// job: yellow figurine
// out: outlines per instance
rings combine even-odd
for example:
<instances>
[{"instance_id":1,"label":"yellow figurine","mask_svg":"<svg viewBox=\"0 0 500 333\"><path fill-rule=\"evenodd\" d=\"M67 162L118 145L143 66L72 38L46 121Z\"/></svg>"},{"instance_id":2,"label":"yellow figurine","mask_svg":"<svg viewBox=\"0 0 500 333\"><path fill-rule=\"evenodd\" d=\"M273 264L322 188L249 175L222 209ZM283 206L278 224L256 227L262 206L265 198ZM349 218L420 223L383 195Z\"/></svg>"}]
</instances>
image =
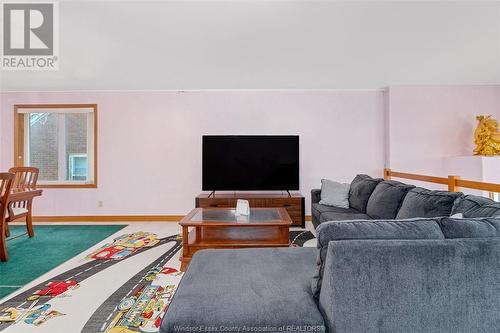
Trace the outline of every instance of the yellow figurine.
<instances>
[{"instance_id":1,"label":"yellow figurine","mask_svg":"<svg viewBox=\"0 0 500 333\"><path fill-rule=\"evenodd\" d=\"M491 115L487 116L480 115L475 117L479 122L474 134L476 147L474 150L474 155L478 155L491 156L500 155L500 133L498 129L499 127L498 121L492 118L491 119Z\"/></svg>"}]
</instances>

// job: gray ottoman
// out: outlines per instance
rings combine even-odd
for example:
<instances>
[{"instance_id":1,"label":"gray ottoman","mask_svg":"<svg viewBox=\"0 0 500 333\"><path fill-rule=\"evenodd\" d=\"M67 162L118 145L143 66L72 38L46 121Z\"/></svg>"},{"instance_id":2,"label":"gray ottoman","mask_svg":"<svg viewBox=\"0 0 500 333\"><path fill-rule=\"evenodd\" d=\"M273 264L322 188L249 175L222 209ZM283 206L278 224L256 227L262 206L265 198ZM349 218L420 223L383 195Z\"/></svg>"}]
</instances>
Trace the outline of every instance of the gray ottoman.
<instances>
[{"instance_id":1,"label":"gray ottoman","mask_svg":"<svg viewBox=\"0 0 500 333\"><path fill-rule=\"evenodd\" d=\"M211 250L200 251L194 256L161 323L160 333L185 332L242 332L246 331L263 332L324 332L324 320L311 293L311 279L315 271L317 250L313 248L267 248L265 249Z\"/></svg>"}]
</instances>

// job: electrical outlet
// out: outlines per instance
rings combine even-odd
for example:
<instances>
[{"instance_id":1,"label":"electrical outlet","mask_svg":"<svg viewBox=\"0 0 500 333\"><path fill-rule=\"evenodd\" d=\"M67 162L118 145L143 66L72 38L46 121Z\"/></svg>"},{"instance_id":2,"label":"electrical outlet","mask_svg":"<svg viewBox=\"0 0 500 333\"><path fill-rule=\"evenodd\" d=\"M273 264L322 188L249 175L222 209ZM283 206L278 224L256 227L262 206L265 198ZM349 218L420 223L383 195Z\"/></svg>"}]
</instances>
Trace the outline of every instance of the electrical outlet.
<instances>
[{"instance_id":1,"label":"electrical outlet","mask_svg":"<svg viewBox=\"0 0 500 333\"><path fill-rule=\"evenodd\" d=\"M98 201L98 207L103 207L103 201Z\"/></svg>"}]
</instances>

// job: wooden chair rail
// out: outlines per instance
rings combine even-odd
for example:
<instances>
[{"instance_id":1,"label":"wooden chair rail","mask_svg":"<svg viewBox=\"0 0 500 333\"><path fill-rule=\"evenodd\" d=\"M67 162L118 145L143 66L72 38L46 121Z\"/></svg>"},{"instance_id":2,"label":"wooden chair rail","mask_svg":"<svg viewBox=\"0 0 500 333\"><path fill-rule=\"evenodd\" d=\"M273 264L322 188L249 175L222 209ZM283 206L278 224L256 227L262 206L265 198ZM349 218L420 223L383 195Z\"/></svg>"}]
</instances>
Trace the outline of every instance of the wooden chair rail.
<instances>
[{"instance_id":1,"label":"wooden chair rail","mask_svg":"<svg viewBox=\"0 0 500 333\"><path fill-rule=\"evenodd\" d=\"M454 192L458 191L460 188L464 188L485 191L492 193L500 193L500 184L483 182L467 180L461 179L459 176L453 175L448 176L448 178L423 175L407 173L397 172L387 168L384 171L384 179L389 180L393 178L397 178L408 179L438 184L447 185L449 191Z\"/></svg>"}]
</instances>

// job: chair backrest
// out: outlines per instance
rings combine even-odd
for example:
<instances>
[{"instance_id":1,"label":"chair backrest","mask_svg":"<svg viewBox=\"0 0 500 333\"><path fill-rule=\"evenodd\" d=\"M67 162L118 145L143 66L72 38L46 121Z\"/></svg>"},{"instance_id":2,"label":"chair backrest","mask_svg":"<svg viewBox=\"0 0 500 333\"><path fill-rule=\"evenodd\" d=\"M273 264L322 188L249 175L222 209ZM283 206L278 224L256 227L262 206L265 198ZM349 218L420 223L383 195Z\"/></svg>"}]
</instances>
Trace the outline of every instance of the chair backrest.
<instances>
[{"instance_id":1,"label":"chair backrest","mask_svg":"<svg viewBox=\"0 0 500 333\"><path fill-rule=\"evenodd\" d=\"M14 167L9 169L9 172L15 174L15 178L12 185L13 188L28 189L35 189L38 178L39 173L39 169L34 167Z\"/></svg>"},{"instance_id":2,"label":"chair backrest","mask_svg":"<svg viewBox=\"0 0 500 333\"><path fill-rule=\"evenodd\" d=\"M15 174L11 173L0 173L0 220L5 216L8 200L12 186L15 176Z\"/></svg>"}]
</instances>

